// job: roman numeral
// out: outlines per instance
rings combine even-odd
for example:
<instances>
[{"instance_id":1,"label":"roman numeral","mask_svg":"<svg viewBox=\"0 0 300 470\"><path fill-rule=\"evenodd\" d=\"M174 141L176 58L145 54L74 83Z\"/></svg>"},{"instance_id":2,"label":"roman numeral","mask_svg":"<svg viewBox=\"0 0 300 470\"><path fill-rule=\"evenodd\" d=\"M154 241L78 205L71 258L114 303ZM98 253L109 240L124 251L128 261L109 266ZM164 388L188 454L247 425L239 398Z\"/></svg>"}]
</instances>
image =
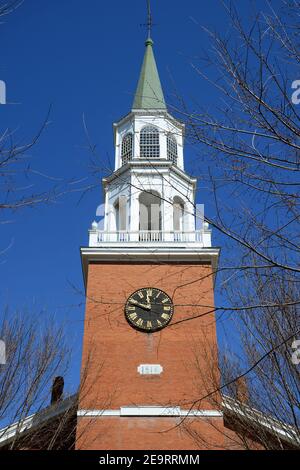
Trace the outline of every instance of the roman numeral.
<instances>
[{"instance_id":1,"label":"roman numeral","mask_svg":"<svg viewBox=\"0 0 300 470\"><path fill-rule=\"evenodd\" d=\"M164 320L169 320L170 319L170 315L165 313L164 312L161 316L161 318L166 319Z\"/></svg>"},{"instance_id":2,"label":"roman numeral","mask_svg":"<svg viewBox=\"0 0 300 470\"><path fill-rule=\"evenodd\" d=\"M143 325L143 321L140 317L136 322L136 325L142 327Z\"/></svg>"},{"instance_id":3,"label":"roman numeral","mask_svg":"<svg viewBox=\"0 0 300 470\"><path fill-rule=\"evenodd\" d=\"M133 320L135 320L137 318L137 314L135 313L131 313L130 315L129 313L129 318Z\"/></svg>"},{"instance_id":4,"label":"roman numeral","mask_svg":"<svg viewBox=\"0 0 300 470\"><path fill-rule=\"evenodd\" d=\"M152 327L152 322L151 321L147 321L147 328L151 329Z\"/></svg>"},{"instance_id":5,"label":"roman numeral","mask_svg":"<svg viewBox=\"0 0 300 470\"><path fill-rule=\"evenodd\" d=\"M135 311L135 307L133 306L129 306L128 309L128 311Z\"/></svg>"},{"instance_id":6,"label":"roman numeral","mask_svg":"<svg viewBox=\"0 0 300 470\"><path fill-rule=\"evenodd\" d=\"M162 302L162 303L166 303L170 301L169 300L167 297L163 299Z\"/></svg>"},{"instance_id":7,"label":"roman numeral","mask_svg":"<svg viewBox=\"0 0 300 470\"><path fill-rule=\"evenodd\" d=\"M171 310L171 306L164 306L164 310L166 311L170 311Z\"/></svg>"},{"instance_id":8,"label":"roman numeral","mask_svg":"<svg viewBox=\"0 0 300 470\"><path fill-rule=\"evenodd\" d=\"M153 293L152 289L148 289L147 292L147 294L150 298L153 294Z\"/></svg>"},{"instance_id":9,"label":"roman numeral","mask_svg":"<svg viewBox=\"0 0 300 470\"><path fill-rule=\"evenodd\" d=\"M138 292L138 296L142 299L144 296L143 292Z\"/></svg>"}]
</instances>

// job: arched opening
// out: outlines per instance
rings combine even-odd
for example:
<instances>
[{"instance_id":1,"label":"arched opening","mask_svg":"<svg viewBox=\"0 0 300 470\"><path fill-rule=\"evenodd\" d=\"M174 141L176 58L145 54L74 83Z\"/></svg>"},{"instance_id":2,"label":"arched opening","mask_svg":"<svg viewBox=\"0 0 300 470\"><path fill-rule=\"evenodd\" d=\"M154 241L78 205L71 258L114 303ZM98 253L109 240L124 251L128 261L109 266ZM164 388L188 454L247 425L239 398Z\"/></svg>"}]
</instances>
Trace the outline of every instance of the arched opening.
<instances>
[{"instance_id":1,"label":"arched opening","mask_svg":"<svg viewBox=\"0 0 300 470\"><path fill-rule=\"evenodd\" d=\"M133 139L133 134L131 133L127 133L123 138L122 140L121 151L122 165L124 165L129 161L132 159Z\"/></svg>"},{"instance_id":2,"label":"arched opening","mask_svg":"<svg viewBox=\"0 0 300 470\"><path fill-rule=\"evenodd\" d=\"M182 235L185 230L185 225L184 221L185 217L184 203L180 197L176 196L173 201L173 228L175 236L176 237L182 238Z\"/></svg>"},{"instance_id":3,"label":"arched opening","mask_svg":"<svg viewBox=\"0 0 300 470\"><path fill-rule=\"evenodd\" d=\"M169 133L167 136L167 156L168 160L173 161L171 162L175 165L177 165L178 155L178 151L176 138L171 134Z\"/></svg>"},{"instance_id":4,"label":"arched opening","mask_svg":"<svg viewBox=\"0 0 300 470\"><path fill-rule=\"evenodd\" d=\"M159 130L155 126L145 126L140 133L140 158L160 158Z\"/></svg>"},{"instance_id":5,"label":"arched opening","mask_svg":"<svg viewBox=\"0 0 300 470\"><path fill-rule=\"evenodd\" d=\"M127 200L126 196L122 195L117 198L117 199L114 204L114 209L115 229L118 235L119 234L127 230Z\"/></svg>"},{"instance_id":6,"label":"arched opening","mask_svg":"<svg viewBox=\"0 0 300 470\"><path fill-rule=\"evenodd\" d=\"M161 200L160 194L155 191L144 192L140 193L139 200L139 221L140 241L161 241L162 223Z\"/></svg>"}]
</instances>

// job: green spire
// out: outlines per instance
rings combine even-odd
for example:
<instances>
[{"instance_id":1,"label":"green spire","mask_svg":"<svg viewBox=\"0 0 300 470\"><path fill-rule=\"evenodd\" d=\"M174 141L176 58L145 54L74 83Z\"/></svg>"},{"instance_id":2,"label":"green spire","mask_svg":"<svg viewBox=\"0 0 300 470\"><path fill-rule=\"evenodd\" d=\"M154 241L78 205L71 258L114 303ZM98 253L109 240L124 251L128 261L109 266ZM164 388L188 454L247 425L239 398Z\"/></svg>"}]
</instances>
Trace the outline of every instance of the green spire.
<instances>
[{"instance_id":1,"label":"green spire","mask_svg":"<svg viewBox=\"0 0 300 470\"><path fill-rule=\"evenodd\" d=\"M154 109L167 110L165 101L159 76L153 51L153 42L150 37L145 41L146 49L143 63L135 97L133 105L133 109L142 109L140 110Z\"/></svg>"}]
</instances>

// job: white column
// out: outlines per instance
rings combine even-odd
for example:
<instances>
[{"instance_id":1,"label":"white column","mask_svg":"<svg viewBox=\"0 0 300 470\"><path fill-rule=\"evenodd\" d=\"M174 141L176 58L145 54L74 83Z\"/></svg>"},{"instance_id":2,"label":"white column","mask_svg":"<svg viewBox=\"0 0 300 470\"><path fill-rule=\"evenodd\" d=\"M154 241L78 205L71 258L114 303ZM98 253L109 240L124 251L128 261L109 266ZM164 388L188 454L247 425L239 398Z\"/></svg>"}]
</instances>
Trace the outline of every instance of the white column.
<instances>
[{"instance_id":1,"label":"white column","mask_svg":"<svg viewBox=\"0 0 300 470\"><path fill-rule=\"evenodd\" d=\"M109 229L109 196L109 192L107 187L105 187L105 206L104 223L104 230L106 233Z\"/></svg>"},{"instance_id":2,"label":"white column","mask_svg":"<svg viewBox=\"0 0 300 470\"><path fill-rule=\"evenodd\" d=\"M135 175L132 175L132 185L131 189L130 208L130 225L129 229L130 233L130 241L139 241L139 191L135 188L138 187L138 183L136 180Z\"/></svg>"},{"instance_id":3,"label":"white column","mask_svg":"<svg viewBox=\"0 0 300 470\"><path fill-rule=\"evenodd\" d=\"M174 232L173 223L173 193L174 191L172 187L169 182L170 175L169 177L168 175L168 182L165 182L164 189L164 196L165 200L164 207L164 221L165 241L174 241L174 237L173 232Z\"/></svg>"},{"instance_id":4,"label":"white column","mask_svg":"<svg viewBox=\"0 0 300 470\"><path fill-rule=\"evenodd\" d=\"M178 167L184 170L184 166L183 149L183 137L181 133L178 136L177 140L178 144L177 148L178 154Z\"/></svg>"},{"instance_id":5,"label":"white column","mask_svg":"<svg viewBox=\"0 0 300 470\"><path fill-rule=\"evenodd\" d=\"M133 121L133 158L139 158L140 156L140 136L138 127L135 118Z\"/></svg>"}]
</instances>

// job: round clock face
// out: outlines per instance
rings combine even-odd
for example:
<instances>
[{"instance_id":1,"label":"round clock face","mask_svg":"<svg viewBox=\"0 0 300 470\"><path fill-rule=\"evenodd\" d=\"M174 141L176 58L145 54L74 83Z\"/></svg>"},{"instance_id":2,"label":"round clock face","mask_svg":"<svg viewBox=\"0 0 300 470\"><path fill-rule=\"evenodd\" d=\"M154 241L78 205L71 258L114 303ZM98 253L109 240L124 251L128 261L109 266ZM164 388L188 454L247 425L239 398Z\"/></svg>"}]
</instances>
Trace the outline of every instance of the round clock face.
<instances>
[{"instance_id":1,"label":"round clock face","mask_svg":"<svg viewBox=\"0 0 300 470\"><path fill-rule=\"evenodd\" d=\"M127 319L131 326L141 331L150 332L156 331L166 326L170 321L172 317L174 308L171 298L164 292L156 288L142 288L131 295L128 299L125 306L125 314Z\"/></svg>"}]
</instances>

